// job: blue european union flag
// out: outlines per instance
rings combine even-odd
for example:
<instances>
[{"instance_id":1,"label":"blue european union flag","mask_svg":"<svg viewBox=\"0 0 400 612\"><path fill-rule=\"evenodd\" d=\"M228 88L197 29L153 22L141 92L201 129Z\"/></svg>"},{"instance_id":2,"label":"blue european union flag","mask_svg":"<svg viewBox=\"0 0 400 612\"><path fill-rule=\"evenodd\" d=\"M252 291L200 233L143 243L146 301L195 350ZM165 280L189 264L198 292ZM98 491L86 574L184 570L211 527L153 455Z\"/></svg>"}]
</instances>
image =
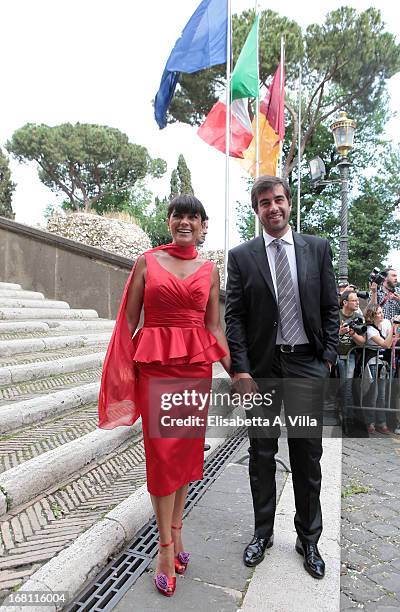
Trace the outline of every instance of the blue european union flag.
<instances>
[{"instance_id":1,"label":"blue european union flag","mask_svg":"<svg viewBox=\"0 0 400 612\"><path fill-rule=\"evenodd\" d=\"M226 63L226 52L228 9L227 0L203 0L200 4L186 25L181 36L176 42L167 62L161 80L160 87L155 99L155 118L160 129L165 128L167 110L174 95L176 86L181 72L190 73L216 65Z\"/></svg>"}]
</instances>

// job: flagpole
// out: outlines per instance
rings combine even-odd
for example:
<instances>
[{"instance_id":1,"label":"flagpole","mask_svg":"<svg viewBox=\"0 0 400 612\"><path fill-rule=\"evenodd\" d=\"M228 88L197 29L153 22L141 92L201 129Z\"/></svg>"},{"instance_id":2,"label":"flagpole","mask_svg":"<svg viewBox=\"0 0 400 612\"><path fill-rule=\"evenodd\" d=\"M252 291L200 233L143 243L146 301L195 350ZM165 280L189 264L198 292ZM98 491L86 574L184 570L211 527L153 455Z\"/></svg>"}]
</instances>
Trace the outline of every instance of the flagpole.
<instances>
[{"instance_id":1,"label":"flagpole","mask_svg":"<svg viewBox=\"0 0 400 612\"><path fill-rule=\"evenodd\" d=\"M260 153L259 146L260 148L259 137L259 90L256 99L255 107L256 121L256 132L255 136L256 156L255 179L259 178L260 168ZM257 44L256 48L257 62L257 68L258 88L259 86L259 22L257 22ZM258 216L256 214L255 219L255 237L260 236L260 224ZM255 15L257 20L259 12L258 0L255 0Z\"/></svg>"},{"instance_id":2,"label":"flagpole","mask_svg":"<svg viewBox=\"0 0 400 612\"><path fill-rule=\"evenodd\" d=\"M225 221L224 244L224 288L226 288L227 278L227 268L228 254L230 242L230 222L229 189L229 164L230 142L230 117L231 101L230 103L231 89L230 83L231 77L231 0L227 0L227 9L228 13L227 26L227 45L226 68L226 123L225 146L226 157L225 162Z\"/></svg>"},{"instance_id":3,"label":"flagpole","mask_svg":"<svg viewBox=\"0 0 400 612\"><path fill-rule=\"evenodd\" d=\"M280 64L280 99L282 99L283 83L283 73L285 58L285 47L284 38L285 37L281 36L281 41ZM283 173L283 165L282 161L283 155L283 142L281 142L279 146L280 146L279 165L279 175L282 179Z\"/></svg>"},{"instance_id":4,"label":"flagpole","mask_svg":"<svg viewBox=\"0 0 400 612\"><path fill-rule=\"evenodd\" d=\"M298 151L297 174L297 232L299 233L301 228L300 215L301 187L301 169L300 171L301 163L301 124L302 118L301 114L302 88L302 68L300 64L299 75L299 91L298 95L299 99L298 104Z\"/></svg>"}]
</instances>

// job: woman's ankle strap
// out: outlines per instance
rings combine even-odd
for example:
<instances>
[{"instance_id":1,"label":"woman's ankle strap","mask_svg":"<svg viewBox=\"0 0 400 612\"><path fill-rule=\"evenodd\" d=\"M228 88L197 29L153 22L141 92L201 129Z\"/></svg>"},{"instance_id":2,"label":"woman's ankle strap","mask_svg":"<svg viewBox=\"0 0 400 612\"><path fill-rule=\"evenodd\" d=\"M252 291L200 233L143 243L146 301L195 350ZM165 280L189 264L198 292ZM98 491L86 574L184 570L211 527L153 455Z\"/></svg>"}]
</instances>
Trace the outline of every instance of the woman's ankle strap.
<instances>
[{"instance_id":1,"label":"woman's ankle strap","mask_svg":"<svg viewBox=\"0 0 400 612\"><path fill-rule=\"evenodd\" d=\"M171 538L171 541L167 543L163 544L160 542L159 541L159 546L162 547L167 547L171 545L172 543L173 545L173 541Z\"/></svg>"},{"instance_id":2,"label":"woman's ankle strap","mask_svg":"<svg viewBox=\"0 0 400 612\"><path fill-rule=\"evenodd\" d=\"M181 522L180 526L171 525L171 528L175 530L181 530L182 528L182 524Z\"/></svg>"}]
</instances>

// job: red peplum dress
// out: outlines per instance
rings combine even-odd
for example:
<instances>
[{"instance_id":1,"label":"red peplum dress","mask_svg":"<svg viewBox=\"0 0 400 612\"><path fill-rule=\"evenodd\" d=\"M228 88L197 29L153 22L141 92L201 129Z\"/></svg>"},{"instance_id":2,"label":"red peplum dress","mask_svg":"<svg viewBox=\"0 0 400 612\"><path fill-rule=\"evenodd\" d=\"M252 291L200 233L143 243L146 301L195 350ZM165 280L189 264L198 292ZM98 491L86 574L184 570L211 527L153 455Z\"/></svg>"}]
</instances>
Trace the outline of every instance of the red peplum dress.
<instances>
[{"instance_id":1,"label":"red peplum dress","mask_svg":"<svg viewBox=\"0 0 400 612\"><path fill-rule=\"evenodd\" d=\"M102 387L99 399L99 427L106 428L132 424L141 415L146 459L147 486L150 493L157 496L169 495L184 485L203 477L204 439L208 404L199 408L196 400L190 406L193 390L204 393L211 390L212 376L212 363L221 359L226 353L211 333L205 328L204 320L211 284L212 262L207 261L194 272L182 280L161 265L152 251L144 254L146 261L146 278L144 296L144 324L131 341L126 335L123 313L129 279L103 369ZM160 427L160 420L163 415L186 418L188 414L201 415L203 425L192 427ZM166 409L161 407L163 397L174 398L183 396L186 391L186 401ZM118 367L118 375L114 381L115 368ZM126 356L121 359L121 353L127 350ZM127 366L127 357L132 367Z\"/></svg>"}]
</instances>

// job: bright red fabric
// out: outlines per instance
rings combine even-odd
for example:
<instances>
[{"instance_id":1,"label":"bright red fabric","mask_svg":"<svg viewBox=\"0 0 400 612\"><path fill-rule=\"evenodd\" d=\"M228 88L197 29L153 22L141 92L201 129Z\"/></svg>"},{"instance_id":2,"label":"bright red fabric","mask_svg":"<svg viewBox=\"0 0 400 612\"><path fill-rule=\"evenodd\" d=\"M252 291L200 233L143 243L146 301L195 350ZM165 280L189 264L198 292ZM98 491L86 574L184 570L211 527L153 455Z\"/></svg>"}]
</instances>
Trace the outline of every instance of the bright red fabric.
<instances>
[{"instance_id":1,"label":"bright red fabric","mask_svg":"<svg viewBox=\"0 0 400 612\"><path fill-rule=\"evenodd\" d=\"M142 426L146 460L146 475L148 491L154 496L167 496L190 482L203 479L204 449L204 439L207 419L208 405L200 412L193 407L185 405L181 410L181 416L188 414L201 415L204 425L178 427L170 432L168 427L162 428L160 421L161 417L170 413L160 411L160 392L173 389L175 393L186 390L200 389L206 392L210 390L212 379L212 364L201 364L170 366L151 364L138 364L137 389L137 401L141 408Z\"/></svg>"},{"instance_id":2,"label":"bright red fabric","mask_svg":"<svg viewBox=\"0 0 400 612\"><path fill-rule=\"evenodd\" d=\"M226 353L204 326L204 316L209 293L212 262L207 262L183 281L170 273L159 264L153 252L162 249L174 256L185 259L192 259L198 255L194 247L178 247L174 244L155 248L145 253L147 268L144 301L145 320L144 325L132 340L125 315L125 310L129 287L135 271L136 263L129 277L124 290L115 326L104 361L99 399L99 428L110 429L123 425L132 425L140 415L140 407L137 401L137 374L135 362L169 365L210 363L220 360Z\"/></svg>"}]
</instances>

